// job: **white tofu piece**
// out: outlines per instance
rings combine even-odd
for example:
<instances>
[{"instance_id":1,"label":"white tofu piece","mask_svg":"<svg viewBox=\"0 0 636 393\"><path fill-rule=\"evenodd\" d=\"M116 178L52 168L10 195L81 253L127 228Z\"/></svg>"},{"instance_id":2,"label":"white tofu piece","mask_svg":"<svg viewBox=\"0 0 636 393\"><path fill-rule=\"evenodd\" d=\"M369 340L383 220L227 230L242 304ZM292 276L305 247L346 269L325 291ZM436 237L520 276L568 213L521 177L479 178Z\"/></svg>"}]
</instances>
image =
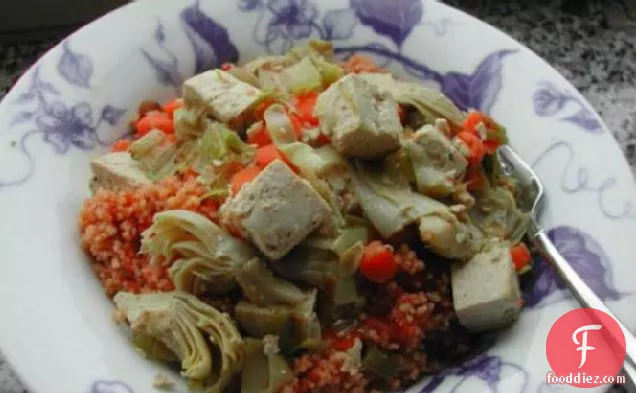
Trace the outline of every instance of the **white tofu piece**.
<instances>
[{"instance_id":1,"label":"white tofu piece","mask_svg":"<svg viewBox=\"0 0 636 393\"><path fill-rule=\"evenodd\" d=\"M103 188L114 191L138 186L151 184L152 182L139 165L131 156L128 152L113 152L102 156L92 161L90 165L94 177L90 185L92 191L95 192L98 188Z\"/></svg>"},{"instance_id":2,"label":"white tofu piece","mask_svg":"<svg viewBox=\"0 0 636 393\"><path fill-rule=\"evenodd\" d=\"M463 175L467 167L467 160L446 135L431 125L424 125L414 134L413 139L405 142L404 147L409 153L413 167L419 192L433 197L446 197L455 191L458 179Z\"/></svg>"},{"instance_id":3,"label":"white tofu piece","mask_svg":"<svg viewBox=\"0 0 636 393\"><path fill-rule=\"evenodd\" d=\"M251 182L243 186L239 192L224 203L220 209L221 223L238 231L252 242L264 255L273 260L279 259L285 255L317 228L331 225L331 214L329 206L311 186L307 181L294 174L289 167L279 159L270 164Z\"/></svg>"},{"instance_id":4,"label":"white tofu piece","mask_svg":"<svg viewBox=\"0 0 636 393\"><path fill-rule=\"evenodd\" d=\"M261 90L236 78L228 72L216 69L204 72L194 76L184 82L183 89L183 98L186 105L191 107L200 108L204 111L210 114L220 121L229 124L235 122L243 113L260 99L262 94Z\"/></svg>"},{"instance_id":5,"label":"white tofu piece","mask_svg":"<svg viewBox=\"0 0 636 393\"><path fill-rule=\"evenodd\" d=\"M500 328L510 324L520 316L522 298L518 278L509 251L509 243L494 239L487 244L482 252L476 255L465 264L455 264L452 269L451 274L452 289L454 305L460 323L470 331L475 332L480 332Z\"/></svg>"},{"instance_id":6,"label":"white tofu piece","mask_svg":"<svg viewBox=\"0 0 636 393\"><path fill-rule=\"evenodd\" d=\"M399 148L399 140L403 130L399 118L397 107L397 103L389 91L382 91L355 74L351 74L334 83L324 92L319 95L314 111L314 116L319 117L323 132L331 137L332 144L339 153L348 156L369 159L380 157Z\"/></svg>"},{"instance_id":7,"label":"white tofu piece","mask_svg":"<svg viewBox=\"0 0 636 393\"><path fill-rule=\"evenodd\" d=\"M356 74L361 78L372 85L376 86L380 91L390 92L393 96L397 96L399 92L398 85L395 79L391 73L382 73L374 72L372 73L362 73Z\"/></svg>"}]
</instances>

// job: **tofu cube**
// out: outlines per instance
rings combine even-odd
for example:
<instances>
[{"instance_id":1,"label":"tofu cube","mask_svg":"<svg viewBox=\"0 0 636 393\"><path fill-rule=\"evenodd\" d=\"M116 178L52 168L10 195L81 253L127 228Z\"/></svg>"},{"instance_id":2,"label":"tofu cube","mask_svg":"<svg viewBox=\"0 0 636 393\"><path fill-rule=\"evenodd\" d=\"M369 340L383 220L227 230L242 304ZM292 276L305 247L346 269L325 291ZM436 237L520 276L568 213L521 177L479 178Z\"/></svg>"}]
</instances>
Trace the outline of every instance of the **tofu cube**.
<instances>
[{"instance_id":1,"label":"tofu cube","mask_svg":"<svg viewBox=\"0 0 636 393\"><path fill-rule=\"evenodd\" d=\"M90 166L94 176L90 186L92 191L96 192L99 188L103 188L114 191L153 183L128 152L113 152L102 156L92 161Z\"/></svg>"},{"instance_id":2,"label":"tofu cube","mask_svg":"<svg viewBox=\"0 0 636 393\"><path fill-rule=\"evenodd\" d=\"M306 180L299 177L282 161L276 160L270 164L251 182L243 186L239 192L224 203L220 210L221 224L238 231L252 242L265 255L274 261L284 256L318 227L331 225L331 213L328 205Z\"/></svg>"},{"instance_id":3,"label":"tofu cube","mask_svg":"<svg viewBox=\"0 0 636 393\"><path fill-rule=\"evenodd\" d=\"M368 159L380 157L399 148L400 136L403 130L399 118L396 102L390 92L382 91L359 76L354 74L350 74L334 83L324 92L319 95L314 111L314 115L319 118L323 132L331 137L332 144L337 151L346 156Z\"/></svg>"},{"instance_id":4,"label":"tofu cube","mask_svg":"<svg viewBox=\"0 0 636 393\"><path fill-rule=\"evenodd\" d=\"M460 323L472 332L480 332L504 327L517 319L521 311L520 304L522 299L518 279L509 251L509 243L498 240L491 240L483 251L464 264L457 263L452 267L451 278L454 306Z\"/></svg>"},{"instance_id":5,"label":"tofu cube","mask_svg":"<svg viewBox=\"0 0 636 393\"><path fill-rule=\"evenodd\" d=\"M217 69L201 73L192 77L184 82L183 89L183 97L184 101L187 106L200 109L205 112L210 114L220 121L227 124L242 123L241 118L244 113L249 108L259 101L262 95L262 91L255 87L238 79L228 72Z\"/></svg>"}]
</instances>

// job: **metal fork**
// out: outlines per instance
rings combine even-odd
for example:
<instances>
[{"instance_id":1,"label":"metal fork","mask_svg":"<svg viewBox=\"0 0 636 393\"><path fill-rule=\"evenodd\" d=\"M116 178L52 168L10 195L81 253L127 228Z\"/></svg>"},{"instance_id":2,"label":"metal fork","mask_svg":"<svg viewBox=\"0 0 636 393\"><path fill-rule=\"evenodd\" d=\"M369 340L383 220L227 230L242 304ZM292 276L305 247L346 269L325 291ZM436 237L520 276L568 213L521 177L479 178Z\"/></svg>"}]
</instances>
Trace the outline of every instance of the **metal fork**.
<instances>
[{"instance_id":1,"label":"metal fork","mask_svg":"<svg viewBox=\"0 0 636 393\"><path fill-rule=\"evenodd\" d=\"M623 369L625 373L634 384L636 384L636 338L629 330L608 308L604 303L581 278L557 249L545 232L538 224L538 219L545 204L545 199L544 187L534 171L510 146L504 145L498 149L497 153L501 162L504 172L518 181L523 191L524 198L519 207L531 213L531 223L528 234L539 251L554 267L558 275L581 305L588 308L593 308L605 312L616 321L624 333L627 353Z\"/></svg>"}]
</instances>

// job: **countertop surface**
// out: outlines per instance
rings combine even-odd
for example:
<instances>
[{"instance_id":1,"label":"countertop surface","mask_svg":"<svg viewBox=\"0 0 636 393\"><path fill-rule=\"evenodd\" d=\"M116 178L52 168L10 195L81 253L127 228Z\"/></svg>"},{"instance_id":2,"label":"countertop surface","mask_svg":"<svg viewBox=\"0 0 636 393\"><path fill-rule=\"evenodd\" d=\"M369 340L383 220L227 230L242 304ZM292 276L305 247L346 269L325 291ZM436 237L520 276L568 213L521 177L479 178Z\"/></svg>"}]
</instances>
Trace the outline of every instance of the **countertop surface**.
<instances>
[{"instance_id":1,"label":"countertop surface","mask_svg":"<svg viewBox=\"0 0 636 393\"><path fill-rule=\"evenodd\" d=\"M636 0L449 0L447 2L499 28L533 50L551 64L576 86L598 111L616 138L636 175ZM62 37L52 35L50 39L30 43L18 42L0 45L0 99L23 70L28 67L47 49L58 42ZM0 393L20 393L27 392L0 354ZM627 391L624 387L614 387L613 393L623 393Z\"/></svg>"}]
</instances>

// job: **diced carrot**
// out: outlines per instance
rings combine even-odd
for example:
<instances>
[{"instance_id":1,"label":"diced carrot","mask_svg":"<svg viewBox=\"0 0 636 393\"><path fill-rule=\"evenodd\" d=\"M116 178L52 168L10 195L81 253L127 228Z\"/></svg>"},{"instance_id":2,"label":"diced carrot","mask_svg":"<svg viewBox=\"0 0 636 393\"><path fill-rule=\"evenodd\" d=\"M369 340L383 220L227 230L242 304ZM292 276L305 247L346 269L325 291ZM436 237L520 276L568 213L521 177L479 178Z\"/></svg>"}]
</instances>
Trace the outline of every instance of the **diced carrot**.
<instances>
[{"instance_id":1,"label":"diced carrot","mask_svg":"<svg viewBox=\"0 0 636 393\"><path fill-rule=\"evenodd\" d=\"M219 201L211 199L206 199L201 202L201 210L210 216L214 215L219 209L220 205Z\"/></svg>"},{"instance_id":2,"label":"diced carrot","mask_svg":"<svg viewBox=\"0 0 636 393\"><path fill-rule=\"evenodd\" d=\"M519 243L518 245L514 246L510 250L510 255L515 267L517 272L522 272L526 270L530 264L532 260L531 255L527 247L524 243Z\"/></svg>"},{"instance_id":3,"label":"diced carrot","mask_svg":"<svg viewBox=\"0 0 636 393\"><path fill-rule=\"evenodd\" d=\"M121 152L128 151L130 147L131 141L127 139L123 139L114 143L110 150L113 152Z\"/></svg>"},{"instance_id":4,"label":"diced carrot","mask_svg":"<svg viewBox=\"0 0 636 393\"><path fill-rule=\"evenodd\" d=\"M331 141L331 139L326 135L322 133L320 133L316 141L320 146L329 144Z\"/></svg>"},{"instance_id":5,"label":"diced carrot","mask_svg":"<svg viewBox=\"0 0 636 393\"><path fill-rule=\"evenodd\" d=\"M340 351L345 351L351 348L355 345L355 342L356 338L354 337L343 337L332 341L332 347L337 350Z\"/></svg>"},{"instance_id":6,"label":"diced carrot","mask_svg":"<svg viewBox=\"0 0 636 393\"><path fill-rule=\"evenodd\" d=\"M165 104L163 107L164 112L170 116L172 118L174 114L175 111L183 106L183 100L179 98Z\"/></svg>"},{"instance_id":7,"label":"diced carrot","mask_svg":"<svg viewBox=\"0 0 636 393\"><path fill-rule=\"evenodd\" d=\"M148 115L138 120L136 124L136 131L139 136L144 136L153 129L158 129L168 134L174 133L174 125L173 121L167 114L163 113L157 113L152 115Z\"/></svg>"},{"instance_id":8,"label":"diced carrot","mask_svg":"<svg viewBox=\"0 0 636 393\"><path fill-rule=\"evenodd\" d=\"M474 110L470 110L464 123L464 131L472 133L477 134L476 126L480 123L484 121L485 115L482 113Z\"/></svg>"},{"instance_id":9,"label":"diced carrot","mask_svg":"<svg viewBox=\"0 0 636 393\"><path fill-rule=\"evenodd\" d=\"M319 119L313 116L313 110L319 93L313 91L303 94L297 95L295 98L295 106L298 113L302 121L312 127L315 127L319 125Z\"/></svg>"},{"instance_id":10,"label":"diced carrot","mask_svg":"<svg viewBox=\"0 0 636 393\"><path fill-rule=\"evenodd\" d=\"M389 281L395 277L397 270L397 261L389 246L385 245L378 241L373 241L366 246L363 255L359 268L360 273L369 280L379 283Z\"/></svg>"},{"instance_id":11,"label":"diced carrot","mask_svg":"<svg viewBox=\"0 0 636 393\"><path fill-rule=\"evenodd\" d=\"M471 192L476 191L482 189L487 186L487 181L486 176L483 170L480 165L475 166L469 166L466 174L464 180L467 186L467 190Z\"/></svg>"},{"instance_id":12,"label":"diced carrot","mask_svg":"<svg viewBox=\"0 0 636 393\"><path fill-rule=\"evenodd\" d=\"M483 143L486 153L491 154L495 152L501 144L497 141L493 140L484 140Z\"/></svg>"},{"instance_id":13,"label":"diced carrot","mask_svg":"<svg viewBox=\"0 0 636 393\"><path fill-rule=\"evenodd\" d=\"M248 183L252 181L260 172L261 168L255 165L251 165L238 172L232 177L231 182L231 190L233 195L236 195L240 190L243 185Z\"/></svg>"},{"instance_id":14,"label":"diced carrot","mask_svg":"<svg viewBox=\"0 0 636 393\"><path fill-rule=\"evenodd\" d=\"M272 143L271 138L267 130L263 125L257 129L248 133L247 138L247 142L251 144L255 144L259 146L264 146Z\"/></svg>"},{"instance_id":15,"label":"diced carrot","mask_svg":"<svg viewBox=\"0 0 636 393\"><path fill-rule=\"evenodd\" d=\"M255 156L254 161L259 167L263 168L276 159L283 159L282 155L279 152L274 144L270 144L261 147L257 149Z\"/></svg>"},{"instance_id":16,"label":"diced carrot","mask_svg":"<svg viewBox=\"0 0 636 393\"><path fill-rule=\"evenodd\" d=\"M469 151L469 155L467 158L471 165L476 165L480 164L485 155L486 151L483 143L477 135L473 133L465 131L457 133L456 137L464 143L468 147Z\"/></svg>"}]
</instances>

